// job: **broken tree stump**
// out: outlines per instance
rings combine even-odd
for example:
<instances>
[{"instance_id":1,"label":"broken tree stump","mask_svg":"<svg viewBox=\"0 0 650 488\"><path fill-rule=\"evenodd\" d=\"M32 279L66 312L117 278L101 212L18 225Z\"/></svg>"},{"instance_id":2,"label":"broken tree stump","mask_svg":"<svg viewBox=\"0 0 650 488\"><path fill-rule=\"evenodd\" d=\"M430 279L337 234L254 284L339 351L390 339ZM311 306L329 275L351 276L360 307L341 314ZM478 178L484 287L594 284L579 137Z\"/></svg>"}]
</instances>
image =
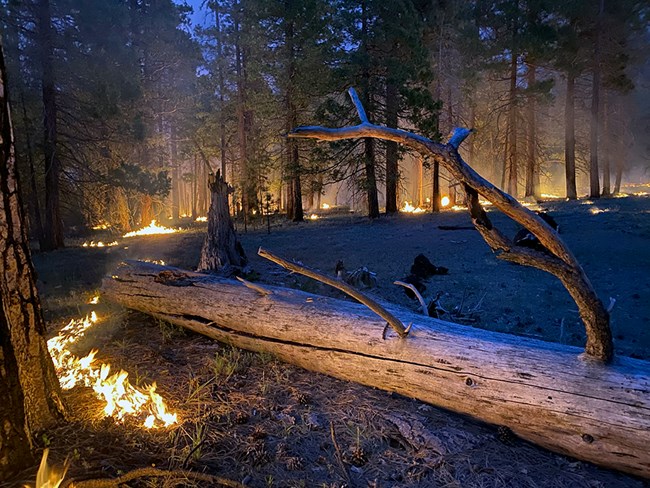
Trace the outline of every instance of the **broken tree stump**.
<instances>
[{"instance_id":1,"label":"broken tree stump","mask_svg":"<svg viewBox=\"0 0 650 488\"><path fill-rule=\"evenodd\" d=\"M223 342L246 349L271 353L282 360L313 371L395 392L494 424L506 426L519 436L543 447L609 468L650 478L650 362L619 356L610 365L591 360L579 348L483 330L437 320L395 307L388 307L394 315L413 325L408 337L400 338L394 333L381 340L387 322L362 305L294 290L264 285L264 294L237 281L142 262L126 262L103 282L104 297L126 307L141 311Z\"/></svg>"}]
</instances>

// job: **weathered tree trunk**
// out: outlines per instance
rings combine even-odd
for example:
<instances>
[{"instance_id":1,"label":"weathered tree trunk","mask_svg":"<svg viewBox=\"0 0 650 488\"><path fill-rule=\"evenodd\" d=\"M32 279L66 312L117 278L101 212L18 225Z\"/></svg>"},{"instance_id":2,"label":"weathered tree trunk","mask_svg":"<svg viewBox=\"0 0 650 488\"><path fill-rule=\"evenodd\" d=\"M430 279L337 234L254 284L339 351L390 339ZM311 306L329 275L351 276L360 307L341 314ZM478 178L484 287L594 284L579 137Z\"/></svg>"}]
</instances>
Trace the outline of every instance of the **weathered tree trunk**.
<instances>
[{"instance_id":1,"label":"weathered tree trunk","mask_svg":"<svg viewBox=\"0 0 650 488\"><path fill-rule=\"evenodd\" d=\"M398 161L398 147L397 143L387 141L386 146L386 210L386 214L395 214L398 210L398 201L397 203L398 191L399 170ZM393 80L388 80L386 86L386 126L393 128L397 128L398 124L399 96L398 88Z\"/></svg>"},{"instance_id":2,"label":"weathered tree trunk","mask_svg":"<svg viewBox=\"0 0 650 488\"><path fill-rule=\"evenodd\" d=\"M648 362L620 357L612 366L582 359L578 348L497 333L445 322L396 308L389 309L405 323L414 323L409 333L403 340L392 332L382 341L387 322L358 304L276 287L261 287L151 264L129 262L104 281L103 292L105 298L238 347L271 353L283 360L314 371L396 392L498 425L505 425L518 435L544 447L607 467L643 476L650 476L650 383Z\"/></svg>"},{"instance_id":3,"label":"weathered tree trunk","mask_svg":"<svg viewBox=\"0 0 650 488\"><path fill-rule=\"evenodd\" d=\"M39 0L38 7L38 18L39 40L41 52L42 86L42 94L44 110L44 146L45 168L45 218L43 246L42 250L47 251L64 247L63 225L60 212L60 178L61 166L57 149L57 114L56 93L53 62L54 50L52 37L51 14L49 0Z\"/></svg>"},{"instance_id":4,"label":"weathered tree trunk","mask_svg":"<svg viewBox=\"0 0 650 488\"><path fill-rule=\"evenodd\" d=\"M219 169L213 179L209 183L212 197L211 204L208 214L208 231L202 248L198 271L215 271L230 274L246 266L247 260L243 248L238 239L229 211L228 196L232 188L223 180Z\"/></svg>"},{"instance_id":5,"label":"weathered tree trunk","mask_svg":"<svg viewBox=\"0 0 650 488\"><path fill-rule=\"evenodd\" d=\"M24 467L31 462L31 436L36 432L52 425L62 418L64 410L60 395L59 385L44 337L45 325L35 284L35 277L25 230L18 187L13 135L7 93L7 85L4 58L0 48L0 267L3 271L0 275L0 399L0 479Z\"/></svg>"},{"instance_id":6,"label":"weathered tree trunk","mask_svg":"<svg viewBox=\"0 0 650 488\"><path fill-rule=\"evenodd\" d=\"M573 72L568 71L567 76L565 108L565 164L566 186L566 197L571 200L577 199L576 173L575 158L575 93L575 76Z\"/></svg>"}]
</instances>

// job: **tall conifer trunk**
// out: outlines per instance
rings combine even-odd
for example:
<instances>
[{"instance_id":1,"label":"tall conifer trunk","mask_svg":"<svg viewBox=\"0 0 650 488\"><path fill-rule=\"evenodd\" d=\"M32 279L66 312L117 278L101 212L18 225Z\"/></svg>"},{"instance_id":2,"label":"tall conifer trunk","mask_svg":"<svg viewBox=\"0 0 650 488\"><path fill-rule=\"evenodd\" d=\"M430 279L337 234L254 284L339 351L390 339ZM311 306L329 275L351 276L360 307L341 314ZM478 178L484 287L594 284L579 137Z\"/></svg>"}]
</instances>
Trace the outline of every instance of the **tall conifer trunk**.
<instances>
[{"instance_id":1,"label":"tall conifer trunk","mask_svg":"<svg viewBox=\"0 0 650 488\"><path fill-rule=\"evenodd\" d=\"M13 135L8 101L6 73L3 54L0 44L0 267L3 271L0 275L0 399L0 480L31 464L31 442L33 433L53 425L63 417L64 410L59 385L44 337L45 324L35 283L35 277L23 217L18 186Z\"/></svg>"},{"instance_id":2,"label":"tall conifer trunk","mask_svg":"<svg viewBox=\"0 0 650 488\"><path fill-rule=\"evenodd\" d=\"M300 167L299 151L297 142L287 138L287 170L289 181L289 194L287 212L287 217L294 222L299 222L304 220L302 201L301 172ZM285 47L287 55L287 74L286 102L287 128L287 133L298 125L297 109L294 100L294 86L296 74L294 36L294 24L292 19L285 18L284 23ZM291 5L289 0L285 0L285 14L289 17Z\"/></svg>"},{"instance_id":3,"label":"tall conifer trunk","mask_svg":"<svg viewBox=\"0 0 650 488\"><path fill-rule=\"evenodd\" d=\"M64 247L63 226L60 210L60 181L61 165L57 149L57 110L55 80L53 61L54 52L51 22L51 12L49 0L38 0L38 24L39 46L41 51L42 87L42 96L44 111L44 132L45 184L45 214L43 247L44 251L52 250Z\"/></svg>"},{"instance_id":4,"label":"tall conifer trunk","mask_svg":"<svg viewBox=\"0 0 650 488\"><path fill-rule=\"evenodd\" d=\"M249 209L249 186L250 188L248 165L247 131L246 114L246 76L245 61L243 46L242 26L239 17L241 13L241 2L237 4L239 11L235 17L234 24L234 28L236 33L235 46L235 56L237 87L237 130L239 150L239 179L242 195L242 211L244 218L244 224L246 229Z\"/></svg>"},{"instance_id":5,"label":"tall conifer trunk","mask_svg":"<svg viewBox=\"0 0 650 488\"><path fill-rule=\"evenodd\" d=\"M528 131L527 146L526 185L525 190L525 196L530 197L539 198L539 167L537 157L537 133L535 96L533 92L536 81L536 67L528 62L527 81L529 94L527 108L527 133Z\"/></svg>"},{"instance_id":6,"label":"tall conifer trunk","mask_svg":"<svg viewBox=\"0 0 650 488\"><path fill-rule=\"evenodd\" d=\"M396 213L398 209L397 197L399 176L398 147L397 142L386 142L386 214ZM394 81L389 78L386 87L386 126L392 128L397 128L398 124L399 98L399 91Z\"/></svg>"},{"instance_id":7,"label":"tall conifer trunk","mask_svg":"<svg viewBox=\"0 0 650 488\"><path fill-rule=\"evenodd\" d=\"M566 186L566 195L568 199L577 199L575 155L575 93L575 76L573 72L569 70L567 77L565 107L565 164Z\"/></svg>"},{"instance_id":8,"label":"tall conifer trunk","mask_svg":"<svg viewBox=\"0 0 650 488\"><path fill-rule=\"evenodd\" d=\"M610 177L611 173L610 158L610 146L609 121L610 117L608 112L609 108L609 99L605 90L603 100L603 142L602 146L603 160L603 181L602 194L606 196L611 195L611 184Z\"/></svg>"},{"instance_id":9,"label":"tall conifer trunk","mask_svg":"<svg viewBox=\"0 0 650 488\"><path fill-rule=\"evenodd\" d=\"M517 80L517 55L514 51L511 53L510 70L509 109L508 122L509 126L508 137L509 135L507 168L508 172L507 185L507 192L515 198L517 198L518 192L518 165L517 142L517 123L516 102Z\"/></svg>"},{"instance_id":10,"label":"tall conifer trunk","mask_svg":"<svg viewBox=\"0 0 650 488\"><path fill-rule=\"evenodd\" d=\"M364 142L365 189L367 199L368 217L372 219L379 217L379 212L378 193L376 175L376 161L374 139L365 137ZM364 64L362 76L362 84L364 96L363 102L367 113L370 116L372 112L372 97L370 93L371 88L369 64L370 62L370 55L368 45L368 39L369 33L367 3L365 0L361 2L362 12L362 47L364 54Z\"/></svg>"},{"instance_id":11,"label":"tall conifer trunk","mask_svg":"<svg viewBox=\"0 0 650 488\"><path fill-rule=\"evenodd\" d=\"M600 87L601 68L600 64L601 52L601 38L602 18L604 14L604 0L600 0L598 19L596 25L596 35L594 51L594 58L592 82L591 128L590 129L590 162L589 166L590 184L590 198L596 198L600 197L598 157L599 119Z\"/></svg>"}]
</instances>

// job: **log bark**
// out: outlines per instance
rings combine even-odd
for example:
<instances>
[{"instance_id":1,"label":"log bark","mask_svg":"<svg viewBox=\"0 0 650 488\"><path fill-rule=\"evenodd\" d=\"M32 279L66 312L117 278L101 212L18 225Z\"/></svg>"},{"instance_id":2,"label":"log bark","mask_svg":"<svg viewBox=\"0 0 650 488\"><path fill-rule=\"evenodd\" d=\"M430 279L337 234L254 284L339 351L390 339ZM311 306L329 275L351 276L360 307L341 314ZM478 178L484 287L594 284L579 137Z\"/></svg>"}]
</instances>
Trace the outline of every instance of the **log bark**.
<instances>
[{"instance_id":1,"label":"log bark","mask_svg":"<svg viewBox=\"0 0 650 488\"><path fill-rule=\"evenodd\" d=\"M280 359L313 371L399 393L494 424L507 426L519 436L543 447L606 467L650 478L650 365L644 361L621 357L609 365L582 359L578 348L482 330L445 322L393 307L388 308L404 322L414 323L408 337L402 339L392 332L382 341L385 321L361 305L284 288L265 286L270 293L261 293L233 280L140 262L126 262L102 283L104 298L241 348L272 353Z\"/></svg>"}]
</instances>

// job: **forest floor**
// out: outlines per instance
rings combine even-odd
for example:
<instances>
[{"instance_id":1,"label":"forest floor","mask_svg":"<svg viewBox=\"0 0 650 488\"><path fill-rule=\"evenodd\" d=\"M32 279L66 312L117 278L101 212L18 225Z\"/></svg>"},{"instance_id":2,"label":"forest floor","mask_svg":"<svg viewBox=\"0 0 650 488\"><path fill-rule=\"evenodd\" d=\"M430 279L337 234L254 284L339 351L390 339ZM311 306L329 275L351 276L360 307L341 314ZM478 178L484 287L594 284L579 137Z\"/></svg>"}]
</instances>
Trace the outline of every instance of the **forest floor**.
<instances>
[{"instance_id":1,"label":"forest floor","mask_svg":"<svg viewBox=\"0 0 650 488\"><path fill-rule=\"evenodd\" d=\"M61 465L66 457L72 460L69 476L80 479L115 477L130 470L150 466L206 472L257 487L649 487L650 483L555 454L502 433L498 429L401 396L316 374L280 362L266 355L237 350L140 314L101 303L93 307L101 318L79 347L99 348L98 358L128 372L135 384L156 383L172 409L179 413L180 424L166 429L145 431L133 423L102 419L101 408L89 388L75 388L64 393L72 411L68 425L42 435L39 446L51 448L50 460ZM239 234L259 281L340 297L339 291L288 272L256 255L258 246L332 275L339 259L349 272L363 265L377 275L377 286L369 292L381 299L415 309L417 304L392 282L406 276L415 256L423 252L436 266L446 266L449 274L433 276L427 283L426 299L442 292L442 304L447 308L477 309L472 326L581 346L585 335L574 303L556 279L541 272L497 260L472 226L467 212L445 211L439 214L403 214L372 221L358 215L323 211L319 219L298 224L275 221L269 234L264 222ZM650 196L634 196L594 201L542 203L559 223L561 236L577 256L605 304L613 297L612 326L617 353L650 360ZM89 299L100 287L101 279L125 259L163 260L167 265L195 269L207 224L187 223L184 231L169 235L120 238L114 247L82 247L79 239L57 252L33 255L46 316L52 335L69 320L90 312ZM421 449L400 428L405 422L439 442L438 449ZM194 481L174 479L132 482L128 486L195 486ZM492 211L493 222L513 236L517 225ZM112 241L112 236L95 234L93 240ZM24 474L21 481L34 480L34 471Z\"/></svg>"}]
</instances>

